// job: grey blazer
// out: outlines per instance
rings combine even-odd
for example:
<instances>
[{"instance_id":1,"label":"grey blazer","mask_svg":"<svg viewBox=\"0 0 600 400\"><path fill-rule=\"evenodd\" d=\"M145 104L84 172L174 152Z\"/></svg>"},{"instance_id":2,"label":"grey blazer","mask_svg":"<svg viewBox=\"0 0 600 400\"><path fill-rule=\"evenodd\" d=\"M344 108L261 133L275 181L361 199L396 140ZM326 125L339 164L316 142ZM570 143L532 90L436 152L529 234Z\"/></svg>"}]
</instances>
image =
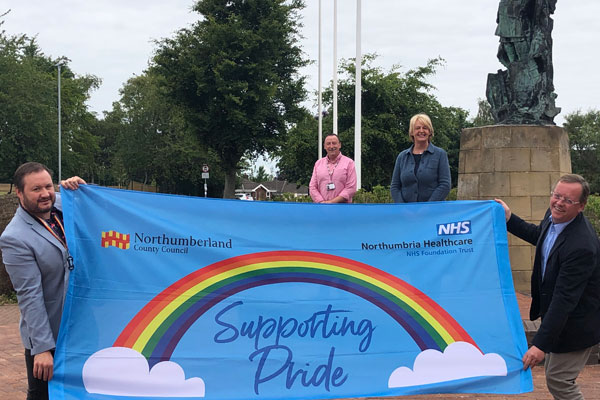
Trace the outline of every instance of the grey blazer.
<instances>
[{"instance_id":1,"label":"grey blazer","mask_svg":"<svg viewBox=\"0 0 600 400\"><path fill-rule=\"evenodd\" d=\"M17 294L18 302L21 314L20 327L20 332L23 344L26 349L30 349L32 354L37 354L55 348L69 275L68 260L68 252L58 240L31 216L19 206L14 216L0 237L0 247L4 264ZM57 193L56 208L61 209L60 197Z\"/></svg>"},{"instance_id":2,"label":"grey blazer","mask_svg":"<svg viewBox=\"0 0 600 400\"><path fill-rule=\"evenodd\" d=\"M444 201L449 192L451 183L449 163L447 153L442 149L430 143L425 153L424 151L416 176L414 172L415 163L412 154L413 146L401 152L397 157L393 173L390 190L394 202L399 203L413 202Z\"/></svg>"}]
</instances>

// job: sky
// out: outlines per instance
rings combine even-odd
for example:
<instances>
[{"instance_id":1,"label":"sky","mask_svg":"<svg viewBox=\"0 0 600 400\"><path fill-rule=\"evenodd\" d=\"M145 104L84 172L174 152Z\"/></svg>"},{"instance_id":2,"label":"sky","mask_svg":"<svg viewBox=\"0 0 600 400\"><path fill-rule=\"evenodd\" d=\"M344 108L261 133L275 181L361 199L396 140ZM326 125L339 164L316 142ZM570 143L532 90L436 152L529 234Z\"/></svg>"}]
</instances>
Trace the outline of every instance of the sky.
<instances>
[{"instance_id":1,"label":"sky","mask_svg":"<svg viewBox=\"0 0 600 400\"><path fill-rule=\"evenodd\" d=\"M89 102L90 109L102 117L102 112L110 110L113 102L119 100L119 90L128 79L143 72L156 47L156 40L169 37L199 19L199 14L190 11L193 0L100 0L90 1L68 0L1 0L0 14L10 9L1 28L9 35L24 34L36 36L43 53L54 58L65 56L70 59L70 67L77 75L92 74L102 79L102 86L92 93ZM497 59L498 37L494 36L498 0L462 0L449 2L445 0L362 0L362 53L377 53L378 57L374 64L388 71L393 65L400 65L402 71L425 65L427 60L440 56L447 62L430 81L436 88L434 93L442 105L460 107L468 110L472 118L477 112L477 99L485 97L487 75L503 68ZM600 79L597 74L600 44L600 0L559 0L554 16L553 49L555 93L559 94L555 104L563 110L554 120L561 126L566 114L600 108ZM318 0L306 0L306 7L302 12L303 22L301 45L307 58L315 62L300 71L308 78L309 98L305 105L316 110L316 94L318 83ZM338 0L338 60L356 57L356 0ZM333 75L333 0L322 0L322 82L326 87Z\"/></svg>"}]
</instances>

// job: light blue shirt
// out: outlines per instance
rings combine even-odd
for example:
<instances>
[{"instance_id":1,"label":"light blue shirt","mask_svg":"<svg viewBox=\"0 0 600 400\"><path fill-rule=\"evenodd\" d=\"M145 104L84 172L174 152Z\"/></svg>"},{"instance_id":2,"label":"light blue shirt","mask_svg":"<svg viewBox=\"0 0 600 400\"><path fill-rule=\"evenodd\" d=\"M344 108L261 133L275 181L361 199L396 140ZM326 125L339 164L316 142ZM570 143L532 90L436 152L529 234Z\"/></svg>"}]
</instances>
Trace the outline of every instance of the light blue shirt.
<instances>
[{"instance_id":1,"label":"light blue shirt","mask_svg":"<svg viewBox=\"0 0 600 400\"><path fill-rule=\"evenodd\" d=\"M548 259L549 254L555 242L557 237L561 234L568 224L572 222L574 218L566 222L557 224L551 223L543 243L542 250L542 278L544 277L546 268L546 264ZM552 222L552 218L551 214L549 218Z\"/></svg>"}]
</instances>

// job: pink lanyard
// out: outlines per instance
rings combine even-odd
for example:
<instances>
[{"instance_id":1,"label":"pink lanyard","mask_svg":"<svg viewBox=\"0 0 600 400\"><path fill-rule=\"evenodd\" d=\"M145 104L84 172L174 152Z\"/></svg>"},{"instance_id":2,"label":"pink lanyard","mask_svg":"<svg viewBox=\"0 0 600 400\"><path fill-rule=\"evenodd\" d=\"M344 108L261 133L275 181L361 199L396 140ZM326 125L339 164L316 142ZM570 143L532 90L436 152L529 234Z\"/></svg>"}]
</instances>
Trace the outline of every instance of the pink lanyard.
<instances>
[{"instance_id":1,"label":"pink lanyard","mask_svg":"<svg viewBox=\"0 0 600 400\"><path fill-rule=\"evenodd\" d=\"M333 170L331 170L329 165L329 161L327 161L327 167L330 180L330 183L333 182L333 178L332 177L334 172L338 165L340 160L338 158L338 160L335 164L333 168Z\"/></svg>"}]
</instances>

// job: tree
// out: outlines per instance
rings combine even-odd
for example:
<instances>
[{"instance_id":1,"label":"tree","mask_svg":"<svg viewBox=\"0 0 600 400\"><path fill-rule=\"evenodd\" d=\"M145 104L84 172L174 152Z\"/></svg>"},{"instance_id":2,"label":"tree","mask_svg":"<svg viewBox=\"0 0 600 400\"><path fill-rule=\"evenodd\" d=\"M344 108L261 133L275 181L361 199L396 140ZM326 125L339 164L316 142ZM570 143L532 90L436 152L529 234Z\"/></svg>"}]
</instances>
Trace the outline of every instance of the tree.
<instances>
[{"instance_id":1,"label":"tree","mask_svg":"<svg viewBox=\"0 0 600 400\"><path fill-rule=\"evenodd\" d=\"M4 31L0 31L0 179L8 181L18 166L27 161L37 161L45 164L53 170L58 171L57 98L57 71L56 64L58 60L69 61L63 58L53 59L44 55L35 40L24 35L7 36ZM95 119L85 104L91 90L98 86L99 80L93 76L75 76L66 63L62 69L62 139L63 169L68 173L83 173L88 165L93 165L93 154L97 149L97 145L90 131Z\"/></svg>"},{"instance_id":2,"label":"tree","mask_svg":"<svg viewBox=\"0 0 600 400\"><path fill-rule=\"evenodd\" d=\"M285 137L283 146L274 154L279 157L278 165L279 173L278 178L284 180L295 182L300 185L308 185L310 181L314 164L317 158L318 148L323 145L317 143L318 121L308 110L304 110L303 117L287 133ZM343 147L344 152L346 147Z\"/></svg>"},{"instance_id":3,"label":"tree","mask_svg":"<svg viewBox=\"0 0 600 400\"><path fill-rule=\"evenodd\" d=\"M121 96L118 102L114 102L112 111L106 114L105 121L111 128L104 131L106 135L104 140L111 143L111 154L103 156L120 184L126 184L133 180L148 184L156 184L161 192L197 195L204 194L201 172L203 163L216 165L216 157L208 151L200 146L183 119L179 108L169 103L163 92L163 77L150 70L141 75L130 78L120 91ZM213 196L222 190L222 172L217 168L212 168L209 190Z\"/></svg>"},{"instance_id":4,"label":"tree","mask_svg":"<svg viewBox=\"0 0 600 400\"><path fill-rule=\"evenodd\" d=\"M252 176L249 177L250 180L254 182L262 182L269 181L273 180L273 176L272 176L268 173L263 165L260 165L254 172Z\"/></svg>"},{"instance_id":5,"label":"tree","mask_svg":"<svg viewBox=\"0 0 600 400\"><path fill-rule=\"evenodd\" d=\"M482 99L478 99L478 111L472 122L474 127L486 126L495 124L494 118L492 113L491 106L487 100Z\"/></svg>"},{"instance_id":6,"label":"tree","mask_svg":"<svg viewBox=\"0 0 600 400\"><path fill-rule=\"evenodd\" d=\"M573 172L584 176L590 184L592 193L600 193L600 111L596 110L591 110L586 113L578 111L565 116L565 123L563 127L568 133L570 142L572 167Z\"/></svg>"},{"instance_id":7,"label":"tree","mask_svg":"<svg viewBox=\"0 0 600 400\"><path fill-rule=\"evenodd\" d=\"M367 55L363 59L362 76L362 187L369 190L376 185L389 186L394 164L398 153L411 145L408 135L409 120L415 114L423 111L431 117L435 130L434 143L448 151L453 182L457 182L459 144L461 130L468 125L467 120L468 112L459 108L442 106L431 92L434 88L426 80L435 73L437 67L443 63L442 59L431 60L424 66L401 73L399 67L394 67L388 72L371 65L376 55ZM286 137L285 144L281 151L279 166L282 174L289 180L307 184L316 158L316 122L306 116ZM338 131L342 144L342 151L346 156L354 157L354 117L355 63L351 60L341 62L342 79L338 80ZM329 111L323 120L324 134L332 132L332 115ZM333 94L331 86L323 93L324 103L331 107ZM306 156L311 162L307 165Z\"/></svg>"},{"instance_id":8,"label":"tree","mask_svg":"<svg viewBox=\"0 0 600 400\"><path fill-rule=\"evenodd\" d=\"M89 182L97 183L106 186L126 186L129 180L126 174L125 169L121 161L117 156L118 150L118 138L121 131L123 115L115 112L114 110L110 112L104 112L104 118L96 121L93 130L94 134L98 139L98 143L99 151L95 154L94 164L96 168L95 176L89 177Z\"/></svg>"},{"instance_id":9,"label":"tree","mask_svg":"<svg viewBox=\"0 0 600 400\"><path fill-rule=\"evenodd\" d=\"M94 162L96 155L100 150L98 138L93 134L97 121L96 116L88 110L87 102L91 91L99 87L100 79L91 75L78 76L66 65L61 68L61 133L62 163L63 177L78 175L89 178L94 176L98 171ZM48 132L53 136L56 128ZM54 73L54 79L56 83L56 74Z\"/></svg>"},{"instance_id":10,"label":"tree","mask_svg":"<svg viewBox=\"0 0 600 400\"><path fill-rule=\"evenodd\" d=\"M39 60L36 56L37 48L35 41L24 36L5 37L3 33L0 38L0 165L2 178L11 177L18 166L27 160L37 160L48 165L52 168L56 167L57 142L55 138L48 135L49 132L56 132L56 100L50 95L55 93L55 88L50 85L51 74L39 68Z\"/></svg>"},{"instance_id":11,"label":"tree","mask_svg":"<svg viewBox=\"0 0 600 400\"><path fill-rule=\"evenodd\" d=\"M304 79L298 76L298 69L305 64L300 47L296 44L300 26L298 12L303 6L302 0L199 0L192 9L204 17L189 29L183 29L174 38L162 40L153 61L156 71L165 77L166 94L182 108L184 118L194 129L199 142L215 152L225 173L224 197L233 198L238 164L244 155L269 152L277 148L290 123L299 117L299 104L304 97Z\"/></svg>"}]
</instances>

